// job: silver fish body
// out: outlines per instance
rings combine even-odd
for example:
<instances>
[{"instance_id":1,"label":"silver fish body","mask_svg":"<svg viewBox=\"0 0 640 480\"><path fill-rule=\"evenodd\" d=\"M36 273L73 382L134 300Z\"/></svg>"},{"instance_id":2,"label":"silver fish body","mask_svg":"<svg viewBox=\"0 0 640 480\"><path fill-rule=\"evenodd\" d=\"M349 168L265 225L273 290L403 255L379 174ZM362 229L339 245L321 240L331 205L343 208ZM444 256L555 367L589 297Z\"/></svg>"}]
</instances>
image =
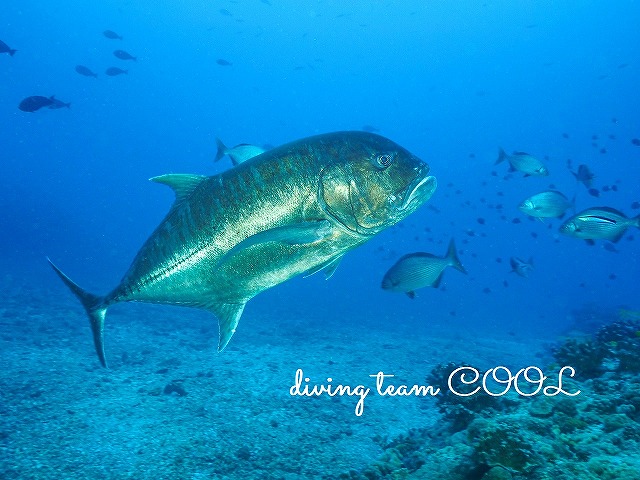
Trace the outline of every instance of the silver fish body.
<instances>
[{"instance_id":1,"label":"silver fish body","mask_svg":"<svg viewBox=\"0 0 640 480\"><path fill-rule=\"evenodd\" d=\"M633 226L640 228L640 216L629 218L619 211L610 207L594 207L585 210L575 215L570 218L560 226L559 231L564 234L573 237L591 241L592 240L603 239L615 242L620 240L628 227Z\"/></svg>"},{"instance_id":2,"label":"silver fish body","mask_svg":"<svg viewBox=\"0 0 640 480\"><path fill-rule=\"evenodd\" d=\"M549 172L545 165L538 159L524 152L516 152L511 155L508 154L500 147L498 158L494 164L498 164L506 160L510 165L510 169L514 171L519 171L525 174L525 176L548 176Z\"/></svg>"},{"instance_id":3,"label":"silver fish body","mask_svg":"<svg viewBox=\"0 0 640 480\"><path fill-rule=\"evenodd\" d=\"M453 238L449 244L447 254L443 257L439 257L429 253L422 252L418 252L405 255L398 260L386 273L383 278L381 286L383 290L406 293L411 298L415 298L415 290L426 287L431 287L438 288L440 284L444 270L449 266L451 266L465 274L467 273L460 261L458 257L455 245Z\"/></svg>"},{"instance_id":4,"label":"silver fish body","mask_svg":"<svg viewBox=\"0 0 640 480\"><path fill-rule=\"evenodd\" d=\"M115 303L135 301L196 307L208 310L217 316L220 328L219 351L225 348L235 331L246 302L262 291L303 273L311 274L323 269L332 271L345 253L367 241L374 235L408 216L430 198L436 187L435 178L428 175L429 166L400 146L381 136L362 132L339 132L303 139L271 150L221 174L209 177L194 175L164 175L151 180L171 186L176 193L176 201L164 219L141 248L119 285L106 296L94 295L84 291L52 264L53 268L83 304L90 318L96 349L101 363L106 366L103 344L104 320L107 308Z\"/></svg>"},{"instance_id":5,"label":"silver fish body","mask_svg":"<svg viewBox=\"0 0 640 480\"><path fill-rule=\"evenodd\" d=\"M549 218L562 217L568 209L573 206L573 202L569 201L565 195L557 191L551 190L536 194L526 199L520 204L519 209L524 213L530 216L538 218Z\"/></svg>"},{"instance_id":6,"label":"silver fish body","mask_svg":"<svg viewBox=\"0 0 640 480\"><path fill-rule=\"evenodd\" d=\"M229 148L218 138L216 138L217 150L215 161L218 161L226 155L230 157L234 166L244 162L265 152L265 149L258 146L247 144L239 144L233 147Z\"/></svg>"}]
</instances>

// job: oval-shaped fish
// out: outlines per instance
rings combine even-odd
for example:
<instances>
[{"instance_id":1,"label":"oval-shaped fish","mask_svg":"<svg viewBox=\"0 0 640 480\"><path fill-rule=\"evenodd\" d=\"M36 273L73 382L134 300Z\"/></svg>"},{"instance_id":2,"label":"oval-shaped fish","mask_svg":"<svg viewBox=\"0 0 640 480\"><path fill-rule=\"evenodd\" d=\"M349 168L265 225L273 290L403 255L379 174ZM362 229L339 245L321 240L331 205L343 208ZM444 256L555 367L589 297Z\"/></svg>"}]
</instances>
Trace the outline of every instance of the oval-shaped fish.
<instances>
[{"instance_id":1,"label":"oval-shaped fish","mask_svg":"<svg viewBox=\"0 0 640 480\"><path fill-rule=\"evenodd\" d=\"M239 144L229 149L219 138L216 138L217 150L215 161L218 161L226 155L230 157L233 165L235 166L263 153L266 151L265 149L254 145L246 144Z\"/></svg>"},{"instance_id":2,"label":"oval-shaped fish","mask_svg":"<svg viewBox=\"0 0 640 480\"><path fill-rule=\"evenodd\" d=\"M105 30L104 32L103 30L103 35L107 38L112 39L116 39L123 40L123 37L119 35L115 32L110 30Z\"/></svg>"},{"instance_id":3,"label":"oval-shaped fish","mask_svg":"<svg viewBox=\"0 0 640 480\"><path fill-rule=\"evenodd\" d=\"M137 57L135 57L123 50L115 50L113 53L116 57L122 60L130 60L137 61Z\"/></svg>"},{"instance_id":4,"label":"oval-shaped fish","mask_svg":"<svg viewBox=\"0 0 640 480\"><path fill-rule=\"evenodd\" d=\"M549 171L541 161L534 157L524 152L515 152L511 155L508 154L500 147L498 158L494 164L498 164L506 160L510 165L510 171L519 171L525 174L525 176L549 176Z\"/></svg>"},{"instance_id":5,"label":"oval-shaped fish","mask_svg":"<svg viewBox=\"0 0 640 480\"><path fill-rule=\"evenodd\" d=\"M465 274L467 273L460 261L458 257L454 241L455 240L451 239L447 253L444 257L439 257L429 253L419 252L408 254L403 256L387 271L383 278L381 286L383 290L406 293L411 298L415 298L415 290L428 286L438 288L442 278L443 273L446 267L451 266Z\"/></svg>"},{"instance_id":6,"label":"oval-shaped fish","mask_svg":"<svg viewBox=\"0 0 640 480\"><path fill-rule=\"evenodd\" d=\"M48 107L54 104L54 97L36 96L29 96L22 100L18 106L21 111L30 112L34 112L44 107Z\"/></svg>"},{"instance_id":7,"label":"oval-shaped fish","mask_svg":"<svg viewBox=\"0 0 640 480\"><path fill-rule=\"evenodd\" d=\"M129 70L124 70L117 67L110 67L106 69L105 74L108 76L117 76L123 74L127 74Z\"/></svg>"},{"instance_id":8,"label":"oval-shaped fish","mask_svg":"<svg viewBox=\"0 0 640 480\"><path fill-rule=\"evenodd\" d=\"M595 207L587 209L573 216L560 226L559 231L565 235L590 241L600 239L609 240L613 242L618 242L622 237L628 227L633 226L640 228L640 216L629 218L619 211L610 207Z\"/></svg>"},{"instance_id":9,"label":"oval-shaped fish","mask_svg":"<svg viewBox=\"0 0 640 480\"><path fill-rule=\"evenodd\" d=\"M103 339L105 314L110 305L122 302L146 302L195 307L208 310L218 317L220 332L218 351L225 348L235 331L246 303L259 293L301 274L310 274L322 270L333 271L343 255L410 215L431 197L436 187L436 179L429 175L429 166L404 148L381 136L363 132L337 132L304 139L275 148L215 176L171 174L153 178L154 182L166 184L174 190L176 199L168 214L141 248L120 283L109 293L103 296L86 292L53 265L54 270L82 303L90 319L96 351L102 364L106 366Z\"/></svg>"},{"instance_id":10,"label":"oval-shaped fish","mask_svg":"<svg viewBox=\"0 0 640 480\"><path fill-rule=\"evenodd\" d=\"M83 65L78 65L75 67L75 71L79 74L84 76L97 78L98 75L91 70L87 67Z\"/></svg>"},{"instance_id":11,"label":"oval-shaped fish","mask_svg":"<svg viewBox=\"0 0 640 480\"><path fill-rule=\"evenodd\" d=\"M574 203L568 200L566 196L558 191L550 190L533 195L526 199L519 205L519 209L524 213L530 216L538 218L552 218L564 216L566 210L572 207Z\"/></svg>"}]
</instances>

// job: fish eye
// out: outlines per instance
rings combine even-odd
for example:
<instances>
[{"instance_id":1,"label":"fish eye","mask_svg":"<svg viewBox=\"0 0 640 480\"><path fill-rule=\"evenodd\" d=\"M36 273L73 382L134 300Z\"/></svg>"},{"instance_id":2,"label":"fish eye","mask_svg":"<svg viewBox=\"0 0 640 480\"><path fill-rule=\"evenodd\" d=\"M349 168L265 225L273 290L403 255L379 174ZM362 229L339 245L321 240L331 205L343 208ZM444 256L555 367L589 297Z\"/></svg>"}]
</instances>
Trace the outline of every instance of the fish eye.
<instances>
[{"instance_id":1,"label":"fish eye","mask_svg":"<svg viewBox=\"0 0 640 480\"><path fill-rule=\"evenodd\" d=\"M394 159L392 154L386 153L384 154L380 154L376 157L375 161L376 165L380 168L386 168L392 164Z\"/></svg>"}]
</instances>

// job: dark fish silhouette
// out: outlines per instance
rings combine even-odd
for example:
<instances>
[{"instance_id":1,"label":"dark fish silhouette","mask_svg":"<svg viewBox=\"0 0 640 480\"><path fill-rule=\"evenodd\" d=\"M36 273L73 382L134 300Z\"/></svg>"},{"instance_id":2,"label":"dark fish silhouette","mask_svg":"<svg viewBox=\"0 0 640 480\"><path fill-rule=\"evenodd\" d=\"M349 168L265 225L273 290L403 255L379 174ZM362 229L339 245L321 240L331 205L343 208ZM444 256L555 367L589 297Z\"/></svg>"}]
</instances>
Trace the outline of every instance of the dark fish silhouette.
<instances>
[{"instance_id":1,"label":"dark fish silhouette","mask_svg":"<svg viewBox=\"0 0 640 480\"><path fill-rule=\"evenodd\" d=\"M54 96L49 97L39 96L31 96L26 98L21 101L18 107L21 111L28 112L34 112L44 107L48 107L54 104L55 99Z\"/></svg>"},{"instance_id":2,"label":"dark fish silhouette","mask_svg":"<svg viewBox=\"0 0 640 480\"><path fill-rule=\"evenodd\" d=\"M223 66L232 66L232 63L224 59L217 59L216 62L218 65Z\"/></svg>"},{"instance_id":3,"label":"dark fish silhouette","mask_svg":"<svg viewBox=\"0 0 640 480\"><path fill-rule=\"evenodd\" d=\"M590 170L588 166L584 164L580 164L577 172L570 171L574 176L578 182L582 183L587 189L591 187L595 176Z\"/></svg>"},{"instance_id":4,"label":"dark fish silhouette","mask_svg":"<svg viewBox=\"0 0 640 480\"><path fill-rule=\"evenodd\" d=\"M113 53L116 57L122 60L130 60L137 61L137 57L135 57L131 55L127 52L123 50L115 50Z\"/></svg>"},{"instance_id":5,"label":"dark fish silhouette","mask_svg":"<svg viewBox=\"0 0 640 480\"><path fill-rule=\"evenodd\" d=\"M97 78L97 74L95 73L87 67L82 65L78 65L75 67L75 71L81 75L89 77L92 77Z\"/></svg>"},{"instance_id":6,"label":"dark fish silhouette","mask_svg":"<svg viewBox=\"0 0 640 480\"><path fill-rule=\"evenodd\" d=\"M301 274L332 272L345 254L412 214L431 197L436 188L436 179L429 175L429 166L399 145L381 136L362 132L336 132L300 140L268 151L218 175L208 177L188 174L169 174L151 179L174 189L176 199L168 214L141 248L120 283L109 293L103 296L86 292L52 264L57 274L81 302L90 320L95 347L101 363L106 366L103 337L105 317L108 307L120 302L143 302L187 306L204 309L215 314L219 322L218 351L223 351L234 334L246 303L261 292Z\"/></svg>"},{"instance_id":7,"label":"dark fish silhouette","mask_svg":"<svg viewBox=\"0 0 640 480\"><path fill-rule=\"evenodd\" d=\"M17 51L18 50L12 49L7 45L7 44L0 40L0 53L7 53L11 56L13 56Z\"/></svg>"},{"instance_id":8,"label":"dark fish silhouette","mask_svg":"<svg viewBox=\"0 0 640 480\"><path fill-rule=\"evenodd\" d=\"M124 38L115 32L110 30L105 30L104 32L103 30L103 34L106 38L113 39L117 39L121 40Z\"/></svg>"},{"instance_id":9,"label":"dark fish silhouette","mask_svg":"<svg viewBox=\"0 0 640 480\"><path fill-rule=\"evenodd\" d=\"M124 70L117 67L109 67L104 73L108 76L117 76L122 74L126 74L129 72L126 70Z\"/></svg>"},{"instance_id":10,"label":"dark fish silhouette","mask_svg":"<svg viewBox=\"0 0 640 480\"><path fill-rule=\"evenodd\" d=\"M510 260L511 272L523 277L527 278L529 274L534 268L533 263L533 259L530 257L528 262L525 261L517 257L511 257Z\"/></svg>"}]
</instances>

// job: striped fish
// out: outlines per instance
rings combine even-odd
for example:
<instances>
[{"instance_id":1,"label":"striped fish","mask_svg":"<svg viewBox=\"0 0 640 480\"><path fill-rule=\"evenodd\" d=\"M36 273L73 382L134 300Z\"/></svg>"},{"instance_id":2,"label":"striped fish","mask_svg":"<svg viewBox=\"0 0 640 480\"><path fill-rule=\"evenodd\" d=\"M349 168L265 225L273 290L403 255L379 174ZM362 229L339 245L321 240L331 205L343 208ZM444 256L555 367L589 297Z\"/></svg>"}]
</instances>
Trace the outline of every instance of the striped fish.
<instances>
[{"instance_id":1,"label":"striped fish","mask_svg":"<svg viewBox=\"0 0 640 480\"><path fill-rule=\"evenodd\" d=\"M455 240L451 239L447 253L444 257L439 257L429 253L418 252L405 255L398 260L385 274L382 281L382 289L390 291L406 293L411 299L415 298L415 290L428 286L438 288L444 271L449 265L465 274L467 273L460 261L458 257L454 241Z\"/></svg>"},{"instance_id":2,"label":"striped fish","mask_svg":"<svg viewBox=\"0 0 640 480\"><path fill-rule=\"evenodd\" d=\"M560 226L559 231L564 234L573 237L590 241L601 239L617 242L622 238L627 228L633 226L640 228L640 216L629 218L623 213L613 208L604 206L606 207L595 207L587 209L573 216Z\"/></svg>"},{"instance_id":3,"label":"striped fish","mask_svg":"<svg viewBox=\"0 0 640 480\"><path fill-rule=\"evenodd\" d=\"M120 283L109 293L103 296L88 293L73 282L52 263L54 270L82 303L90 319L95 347L102 365L106 367L103 334L106 311L111 305L122 302L145 302L195 307L210 311L219 319L219 352L225 348L235 332L246 303L259 293L300 274L310 274L323 270L330 276L344 254L369 240L374 235L410 215L431 197L436 187L436 179L429 175L429 166L400 146L381 136L363 132L339 132L304 139L270 150L216 176L173 174L152 178L154 182L165 184L174 190L177 199L164 219L141 248Z\"/></svg>"}]
</instances>

